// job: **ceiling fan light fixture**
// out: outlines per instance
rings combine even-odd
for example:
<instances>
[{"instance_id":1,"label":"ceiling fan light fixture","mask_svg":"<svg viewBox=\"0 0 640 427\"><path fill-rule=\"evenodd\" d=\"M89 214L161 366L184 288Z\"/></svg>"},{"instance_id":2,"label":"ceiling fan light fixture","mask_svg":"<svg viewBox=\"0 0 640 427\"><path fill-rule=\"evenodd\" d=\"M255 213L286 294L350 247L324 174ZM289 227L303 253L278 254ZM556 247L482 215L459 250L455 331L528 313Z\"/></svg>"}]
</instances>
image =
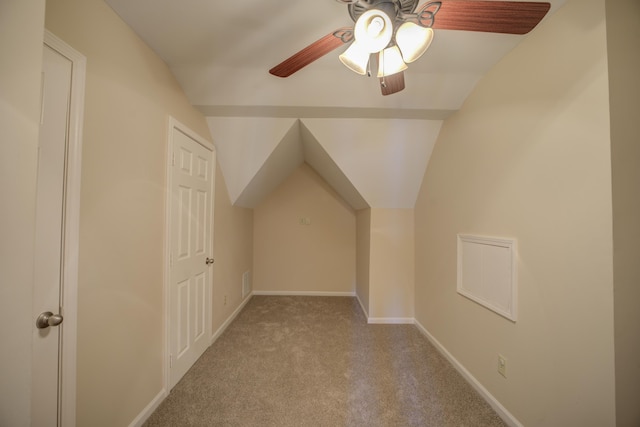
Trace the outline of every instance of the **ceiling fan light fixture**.
<instances>
[{"instance_id":1,"label":"ceiling fan light fixture","mask_svg":"<svg viewBox=\"0 0 640 427\"><path fill-rule=\"evenodd\" d=\"M409 63L413 62L422 56L429 47L433 39L433 29L424 27L411 22L404 22L398 29L396 33L395 40L405 62Z\"/></svg>"},{"instance_id":2,"label":"ceiling fan light fixture","mask_svg":"<svg viewBox=\"0 0 640 427\"><path fill-rule=\"evenodd\" d=\"M384 11L380 9L370 9L361 15L356 22L354 29L354 36L356 40L362 47L370 53L375 53L380 51L388 45L393 35L393 24L389 15Z\"/></svg>"},{"instance_id":3,"label":"ceiling fan light fixture","mask_svg":"<svg viewBox=\"0 0 640 427\"><path fill-rule=\"evenodd\" d=\"M403 60L401 53L398 46L393 46L385 49L379 53L378 70L377 78L384 77L398 73L407 69L408 67Z\"/></svg>"},{"instance_id":4,"label":"ceiling fan light fixture","mask_svg":"<svg viewBox=\"0 0 640 427\"><path fill-rule=\"evenodd\" d=\"M279 77L287 77L344 44L354 43L339 58L348 68L361 75L370 75L369 59L382 64L378 66L383 95L389 95L404 90L404 71L408 64L421 57L432 43L434 27L438 29L520 35L527 34L544 18L551 8L550 2L523 0L338 0L347 6L351 18L355 23L354 27L339 28L309 45L269 70L270 74ZM374 53L379 53L379 61L370 55ZM391 46L388 52L382 51ZM391 66L395 59L396 65Z\"/></svg>"},{"instance_id":5,"label":"ceiling fan light fixture","mask_svg":"<svg viewBox=\"0 0 640 427\"><path fill-rule=\"evenodd\" d=\"M367 75L367 66L369 61L370 53L361 46L357 41L354 41L345 52L340 55L339 56L340 61L348 68L358 74L363 75Z\"/></svg>"}]
</instances>

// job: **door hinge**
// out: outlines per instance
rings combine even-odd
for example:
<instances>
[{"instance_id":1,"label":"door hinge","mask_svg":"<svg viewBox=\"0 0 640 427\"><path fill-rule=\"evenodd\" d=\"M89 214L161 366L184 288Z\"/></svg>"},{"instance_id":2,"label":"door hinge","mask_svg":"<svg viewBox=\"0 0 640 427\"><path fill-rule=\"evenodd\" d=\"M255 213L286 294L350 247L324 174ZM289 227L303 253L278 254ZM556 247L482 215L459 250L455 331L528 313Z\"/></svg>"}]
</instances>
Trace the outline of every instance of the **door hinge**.
<instances>
[{"instance_id":1,"label":"door hinge","mask_svg":"<svg viewBox=\"0 0 640 427\"><path fill-rule=\"evenodd\" d=\"M173 256L171 252L169 255L169 266L172 267L173 267Z\"/></svg>"},{"instance_id":2,"label":"door hinge","mask_svg":"<svg viewBox=\"0 0 640 427\"><path fill-rule=\"evenodd\" d=\"M175 166L176 162L175 164L175 153L172 153L172 157L171 162L172 166Z\"/></svg>"},{"instance_id":3,"label":"door hinge","mask_svg":"<svg viewBox=\"0 0 640 427\"><path fill-rule=\"evenodd\" d=\"M173 358L171 353L169 356L169 367L172 368L173 364Z\"/></svg>"}]
</instances>

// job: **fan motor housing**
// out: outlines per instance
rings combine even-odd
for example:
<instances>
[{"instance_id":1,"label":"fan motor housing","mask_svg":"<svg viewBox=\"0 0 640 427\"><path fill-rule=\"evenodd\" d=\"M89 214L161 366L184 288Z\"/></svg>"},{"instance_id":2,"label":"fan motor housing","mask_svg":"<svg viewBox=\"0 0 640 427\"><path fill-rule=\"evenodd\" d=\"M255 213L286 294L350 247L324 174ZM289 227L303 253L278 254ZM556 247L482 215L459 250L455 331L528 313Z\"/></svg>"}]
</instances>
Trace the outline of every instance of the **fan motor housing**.
<instances>
[{"instance_id":1,"label":"fan motor housing","mask_svg":"<svg viewBox=\"0 0 640 427\"><path fill-rule=\"evenodd\" d=\"M392 20L394 20L401 14L410 14L414 12L420 0L360 0L354 3L348 4L348 10L351 17L354 22L366 11L384 4L391 4L396 12L396 16L391 16Z\"/></svg>"}]
</instances>

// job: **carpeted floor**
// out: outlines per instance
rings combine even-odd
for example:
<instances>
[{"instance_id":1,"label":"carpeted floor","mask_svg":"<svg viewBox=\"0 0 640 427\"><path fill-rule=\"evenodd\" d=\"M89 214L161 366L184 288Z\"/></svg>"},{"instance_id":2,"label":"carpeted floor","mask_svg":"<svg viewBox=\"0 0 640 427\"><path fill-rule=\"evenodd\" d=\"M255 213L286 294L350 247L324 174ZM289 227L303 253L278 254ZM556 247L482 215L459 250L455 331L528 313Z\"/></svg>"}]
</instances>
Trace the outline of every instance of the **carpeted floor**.
<instances>
[{"instance_id":1,"label":"carpeted floor","mask_svg":"<svg viewBox=\"0 0 640 427\"><path fill-rule=\"evenodd\" d=\"M144 425L149 426L445 426L503 426L501 419L413 325L368 325L356 299L348 297L306 297L254 296L226 331L203 355L177 385Z\"/></svg>"}]
</instances>

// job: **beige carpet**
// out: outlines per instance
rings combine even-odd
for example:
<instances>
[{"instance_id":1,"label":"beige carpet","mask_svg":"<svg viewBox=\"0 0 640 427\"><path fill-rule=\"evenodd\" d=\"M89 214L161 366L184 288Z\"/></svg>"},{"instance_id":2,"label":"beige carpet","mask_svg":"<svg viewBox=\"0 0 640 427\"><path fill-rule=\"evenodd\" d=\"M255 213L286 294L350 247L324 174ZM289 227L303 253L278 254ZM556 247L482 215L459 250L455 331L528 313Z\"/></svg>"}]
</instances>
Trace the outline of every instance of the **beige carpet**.
<instances>
[{"instance_id":1,"label":"beige carpet","mask_svg":"<svg viewBox=\"0 0 640 427\"><path fill-rule=\"evenodd\" d=\"M356 299L348 297L298 297L254 296L221 337L206 351L144 425L151 426L475 426L503 426L501 419L422 335L414 325L368 325Z\"/></svg>"}]
</instances>

